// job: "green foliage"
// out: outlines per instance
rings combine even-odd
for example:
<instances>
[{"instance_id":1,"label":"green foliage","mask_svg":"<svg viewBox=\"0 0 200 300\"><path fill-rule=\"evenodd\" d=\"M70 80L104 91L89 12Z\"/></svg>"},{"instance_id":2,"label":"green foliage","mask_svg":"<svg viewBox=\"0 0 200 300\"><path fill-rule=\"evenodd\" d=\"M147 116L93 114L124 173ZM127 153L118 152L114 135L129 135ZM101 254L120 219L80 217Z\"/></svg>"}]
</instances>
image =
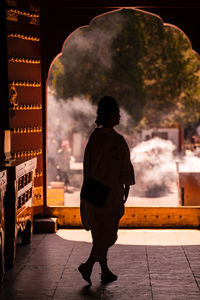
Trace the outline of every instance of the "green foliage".
<instances>
[{"instance_id":1,"label":"green foliage","mask_svg":"<svg viewBox=\"0 0 200 300\"><path fill-rule=\"evenodd\" d=\"M52 84L59 98L67 99L76 96L85 95L95 104L102 95L113 95L133 118L135 126L139 128L147 126L164 126L185 125L189 122L194 123L200 118L200 61L198 56L194 53L188 40L184 34L175 27L163 24L160 18L150 14L131 9L123 9L116 12L104 15L93 20L89 26L80 28L69 37L64 46L63 52L52 70Z\"/></svg>"}]
</instances>

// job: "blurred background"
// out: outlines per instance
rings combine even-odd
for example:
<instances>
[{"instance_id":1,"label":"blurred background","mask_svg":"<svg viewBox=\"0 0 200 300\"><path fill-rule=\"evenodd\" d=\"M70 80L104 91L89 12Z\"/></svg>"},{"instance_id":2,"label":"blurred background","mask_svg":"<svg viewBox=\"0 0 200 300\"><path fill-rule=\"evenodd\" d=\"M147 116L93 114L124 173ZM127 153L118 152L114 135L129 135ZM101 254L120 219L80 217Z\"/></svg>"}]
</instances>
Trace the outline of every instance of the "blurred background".
<instances>
[{"instance_id":1,"label":"blurred background","mask_svg":"<svg viewBox=\"0 0 200 300\"><path fill-rule=\"evenodd\" d=\"M200 58L192 49L190 42L183 32L177 27L163 23L159 17L139 10L131 9L123 9L94 18L89 25L78 29L69 36L63 46L62 53L55 59L50 71L48 81L47 120L47 150L48 164L47 175L48 181L47 204L57 206L79 206L79 197L82 181L83 157L88 138L95 125L97 102L101 96L109 95L115 97L120 105L121 123L115 130L123 134L129 146L132 160L136 175L136 185L130 189L130 193L126 206L167 206L200 205L198 194L200 193Z\"/></svg>"}]
</instances>

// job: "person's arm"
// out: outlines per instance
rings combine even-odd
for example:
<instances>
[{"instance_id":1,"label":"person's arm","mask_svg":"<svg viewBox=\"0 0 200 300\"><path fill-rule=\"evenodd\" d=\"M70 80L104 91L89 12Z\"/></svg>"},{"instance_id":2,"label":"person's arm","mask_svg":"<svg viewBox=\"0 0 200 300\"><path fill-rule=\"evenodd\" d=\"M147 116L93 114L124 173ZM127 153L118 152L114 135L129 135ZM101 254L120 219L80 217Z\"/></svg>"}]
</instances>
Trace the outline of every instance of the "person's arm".
<instances>
[{"instance_id":1,"label":"person's arm","mask_svg":"<svg viewBox=\"0 0 200 300\"><path fill-rule=\"evenodd\" d=\"M84 154L83 165L83 174L84 180L88 179L89 178L91 174L90 175L91 170L90 161L90 146L88 141L88 145L87 143Z\"/></svg>"},{"instance_id":2,"label":"person's arm","mask_svg":"<svg viewBox=\"0 0 200 300\"><path fill-rule=\"evenodd\" d=\"M127 200L130 188L130 186L125 184L124 187L124 204Z\"/></svg>"},{"instance_id":3,"label":"person's arm","mask_svg":"<svg viewBox=\"0 0 200 300\"><path fill-rule=\"evenodd\" d=\"M130 152L127 144L123 137L122 139L122 146L121 155L122 159L121 172L121 182L127 186L129 186L125 189L129 191L129 189L128 187L135 184L135 178L133 165L132 165L130 157Z\"/></svg>"}]
</instances>

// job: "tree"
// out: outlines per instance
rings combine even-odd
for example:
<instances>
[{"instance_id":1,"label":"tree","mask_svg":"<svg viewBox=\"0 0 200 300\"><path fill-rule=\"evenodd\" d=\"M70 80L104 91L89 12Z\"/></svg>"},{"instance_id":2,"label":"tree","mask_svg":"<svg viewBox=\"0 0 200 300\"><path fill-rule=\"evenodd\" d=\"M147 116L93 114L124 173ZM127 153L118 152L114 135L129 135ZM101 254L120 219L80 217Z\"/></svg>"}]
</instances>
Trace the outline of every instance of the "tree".
<instances>
[{"instance_id":1,"label":"tree","mask_svg":"<svg viewBox=\"0 0 200 300\"><path fill-rule=\"evenodd\" d=\"M200 83L199 76L200 64L199 57L194 53L188 40L184 34L175 27L163 25L162 20L154 15L131 9L124 9L101 16L93 20L89 26L81 28L71 35L64 46L63 53L54 67L52 84L58 96L66 100L75 96L84 95L95 104L102 95L111 95L117 98L119 102L133 118L135 126L139 127L150 126L173 126L180 123L184 125L188 122L195 122L200 117L199 110Z\"/></svg>"}]
</instances>

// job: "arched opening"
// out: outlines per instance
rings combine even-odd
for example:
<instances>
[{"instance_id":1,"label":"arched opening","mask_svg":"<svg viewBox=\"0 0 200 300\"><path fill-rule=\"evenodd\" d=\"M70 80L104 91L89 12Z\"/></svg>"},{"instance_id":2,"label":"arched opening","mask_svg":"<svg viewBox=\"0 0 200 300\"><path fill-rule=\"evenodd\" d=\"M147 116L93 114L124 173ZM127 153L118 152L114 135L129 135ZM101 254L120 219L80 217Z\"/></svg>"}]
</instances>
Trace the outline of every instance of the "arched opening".
<instances>
[{"instance_id":1,"label":"arched opening","mask_svg":"<svg viewBox=\"0 0 200 300\"><path fill-rule=\"evenodd\" d=\"M81 178L81 161L85 142L95 117L95 101L105 93L115 95L124 109L121 130L126 136L129 141L134 164L136 168L136 180L140 182L130 195L127 206L179 206L183 204L177 185L178 176L177 171L177 160L184 163L184 159L188 160L198 163L198 155L194 155L192 140L192 133L198 134L196 130L199 117L199 101L198 97L199 85L199 58L193 50L187 37L175 26L164 24L158 16L135 9L120 9L93 19L89 25L78 29L70 35L63 46L62 55L55 59L55 63L51 69L49 77L52 101L48 101L48 106L51 102L53 112L58 111L55 119L49 114L50 133L55 123L61 120L61 124L56 129L55 137L60 133L61 142L54 140L59 154L72 151L68 169L70 175L66 176L67 171L62 172L60 166L68 164L61 161L59 166L50 156L49 161L49 168L58 171L48 181L52 195L55 189L59 190L59 183L63 187L63 182L70 186L70 179L76 183L66 192L68 200L75 193L79 194ZM183 141L183 132L180 128L186 128L185 137L192 142L187 145L191 155L184 158L177 153L187 148ZM71 122L68 126L67 132L63 130L69 119ZM64 78L67 79L62 86L61 82ZM133 199L138 195L138 203ZM54 84L54 95L52 95L52 88ZM79 195L75 202L79 202ZM51 203L47 200L47 206ZM75 182L77 178L79 182Z\"/></svg>"}]
</instances>

